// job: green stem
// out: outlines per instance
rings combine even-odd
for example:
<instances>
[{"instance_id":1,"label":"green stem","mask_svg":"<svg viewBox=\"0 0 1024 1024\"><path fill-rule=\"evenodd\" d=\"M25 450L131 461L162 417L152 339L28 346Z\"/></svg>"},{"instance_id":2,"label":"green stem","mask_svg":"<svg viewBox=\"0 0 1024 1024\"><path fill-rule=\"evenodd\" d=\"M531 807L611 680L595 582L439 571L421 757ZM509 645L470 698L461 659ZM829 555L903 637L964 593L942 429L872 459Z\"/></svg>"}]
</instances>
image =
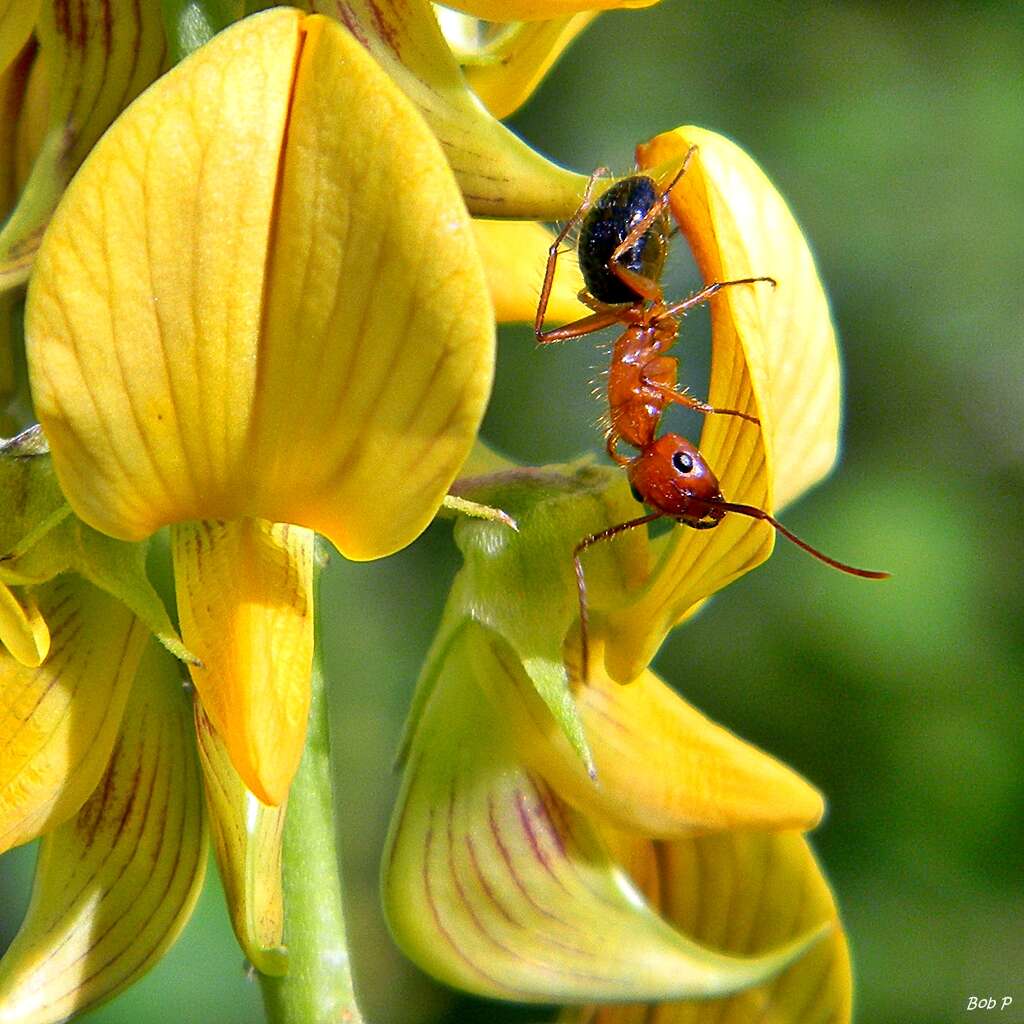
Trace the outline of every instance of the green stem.
<instances>
[{"instance_id":1,"label":"green stem","mask_svg":"<svg viewBox=\"0 0 1024 1024\"><path fill-rule=\"evenodd\" d=\"M288 974L279 978L260 976L267 1017L270 1024L326 1024L331 1021L358 1024L363 1020L356 1002L347 947L334 814L328 710L318 641L312 672L312 700L307 741L300 768L291 787L284 834L282 859L285 909L285 940L288 950Z\"/></svg>"}]
</instances>

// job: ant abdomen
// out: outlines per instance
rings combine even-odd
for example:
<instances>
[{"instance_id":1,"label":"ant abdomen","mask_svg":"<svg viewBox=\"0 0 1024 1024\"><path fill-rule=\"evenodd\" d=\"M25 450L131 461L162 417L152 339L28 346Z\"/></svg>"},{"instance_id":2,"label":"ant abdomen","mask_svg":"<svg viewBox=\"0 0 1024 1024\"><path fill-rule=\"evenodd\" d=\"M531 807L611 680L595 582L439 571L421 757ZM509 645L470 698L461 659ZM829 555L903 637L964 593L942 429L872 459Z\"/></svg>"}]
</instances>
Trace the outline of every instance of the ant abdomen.
<instances>
[{"instance_id":1,"label":"ant abdomen","mask_svg":"<svg viewBox=\"0 0 1024 1024\"><path fill-rule=\"evenodd\" d=\"M579 265L587 290L594 299L606 304L634 303L644 298L609 268L615 251L658 201L659 193L657 185L649 176L637 175L617 181L592 205L583 218L580 228L578 246ZM669 226L662 213L636 243L621 254L616 262L619 267L652 281L660 279L667 255Z\"/></svg>"}]
</instances>

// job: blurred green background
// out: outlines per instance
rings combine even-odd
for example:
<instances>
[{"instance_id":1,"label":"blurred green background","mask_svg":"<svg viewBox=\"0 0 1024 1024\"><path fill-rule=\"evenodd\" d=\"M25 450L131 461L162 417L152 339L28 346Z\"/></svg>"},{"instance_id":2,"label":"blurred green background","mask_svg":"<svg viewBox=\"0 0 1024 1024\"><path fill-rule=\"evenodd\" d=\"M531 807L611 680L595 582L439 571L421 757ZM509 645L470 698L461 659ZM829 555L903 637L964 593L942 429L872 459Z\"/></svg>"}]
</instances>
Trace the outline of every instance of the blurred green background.
<instances>
[{"instance_id":1,"label":"blurred green background","mask_svg":"<svg viewBox=\"0 0 1024 1024\"><path fill-rule=\"evenodd\" d=\"M829 571L782 541L770 563L723 593L663 649L656 665L697 707L797 767L828 795L831 812L815 838L845 916L855 957L857 1021L920 1024L966 1020L969 995L1016 998L999 1021L1024 1021L1024 769L1022 686L1024 675L1024 465L1020 435L1024 405L1024 7L1016 4L697 4L668 0L655 9L602 16L565 57L514 125L535 146L584 173L601 164L628 173L635 143L684 122L729 134L756 158L786 196L813 243L839 328L846 376L844 452L837 474L785 515L786 524L833 555L895 573L887 584L866 584ZM327 575L326 643L339 748L339 796L357 973L372 1024L538 1020L542 1016L456 997L405 966L383 931L375 889L377 860L395 786L391 760L407 700L457 565L447 526L441 523L404 554L375 566L333 562ZM589 393L603 358L591 340L538 351L528 330L504 332L486 437L523 462L561 461L600 447L597 402ZM212 876L199 910L173 952L136 988L86 1019L93 1022L183 1021L256 1022L262 1019L257 986L247 980ZM12 935L27 895L31 856L22 853L3 871L2 942ZM686 325L683 375L701 394L701 335L708 318L698 313ZM683 295L694 279L683 264L667 288Z\"/></svg>"}]
</instances>

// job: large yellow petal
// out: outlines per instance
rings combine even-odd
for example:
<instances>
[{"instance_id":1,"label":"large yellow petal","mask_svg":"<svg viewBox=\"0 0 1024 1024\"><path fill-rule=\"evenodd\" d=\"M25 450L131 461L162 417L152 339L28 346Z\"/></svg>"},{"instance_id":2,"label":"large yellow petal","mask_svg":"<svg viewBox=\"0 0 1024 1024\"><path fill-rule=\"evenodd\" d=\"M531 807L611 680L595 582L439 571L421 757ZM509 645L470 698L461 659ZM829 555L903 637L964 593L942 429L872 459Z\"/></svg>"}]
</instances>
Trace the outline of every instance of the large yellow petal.
<instances>
[{"instance_id":1,"label":"large yellow petal","mask_svg":"<svg viewBox=\"0 0 1024 1024\"><path fill-rule=\"evenodd\" d=\"M172 944L187 921L201 889L207 857L207 833L189 709L181 688L176 661L151 642L126 712L119 741L102 782L78 814L42 839L30 908L20 930L0 964L0 1019L7 1024L54 1024L114 996L144 974Z\"/></svg>"},{"instance_id":2,"label":"large yellow petal","mask_svg":"<svg viewBox=\"0 0 1024 1024\"><path fill-rule=\"evenodd\" d=\"M25 281L44 229L67 183L93 146L121 110L158 75L166 56L159 5L128 0L82 0L78 3L44 3L36 33L52 84L48 134L18 204L0 233L0 289Z\"/></svg>"},{"instance_id":3,"label":"large yellow petal","mask_svg":"<svg viewBox=\"0 0 1024 1024\"><path fill-rule=\"evenodd\" d=\"M237 24L158 81L104 137L72 184L52 222L31 283L26 314L27 343L36 409L50 442L62 486L81 517L105 533L138 540L167 522L204 516L233 518L248 491L234 476L248 461L245 444L254 392L264 273L282 142L300 36L298 12L281 10Z\"/></svg>"},{"instance_id":4,"label":"large yellow petal","mask_svg":"<svg viewBox=\"0 0 1024 1024\"><path fill-rule=\"evenodd\" d=\"M106 136L77 177L49 230L28 298L28 348L37 411L50 439L61 484L81 518L111 535L136 540L168 522L248 516L315 527L352 558L378 557L407 543L427 524L471 445L491 384L494 320L469 220L436 141L416 113L365 52L337 23L282 8L246 20L225 31L158 82Z\"/></svg>"},{"instance_id":5,"label":"large yellow petal","mask_svg":"<svg viewBox=\"0 0 1024 1024\"><path fill-rule=\"evenodd\" d=\"M706 282L769 274L779 282L776 289L764 284L727 289L712 299L712 366L708 400L715 405L743 410L760 417L760 427L731 416L707 416L699 448L719 477L725 499L771 509L826 473L835 456L839 405L837 352L825 298L806 242L781 197L749 157L727 139L698 128L686 127L659 137L637 151L641 167L676 168L691 144L700 148L672 194L672 211L688 240ZM676 526L660 543L663 554L645 592L631 606L609 614L608 653L611 673L620 680L634 677L647 664L668 629L680 621L699 601L767 558L775 536L770 526L733 514L713 530L699 532Z\"/></svg>"},{"instance_id":6,"label":"large yellow petal","mask_svg":"<svg viewBox=\"0 0 1024 1024\"><path fill-rule=\"evenodd\" d=\"M8 655L0 652L0 850L24 843L74 814L93 790L104 771L113 748L125 703L145 644L146 630L124 606L77 576L66 574L38 589L41 610L53 634L49 656L38 669L27 668Z\"/></svg>"},{"instance_id":7,"label":"large yellow petal","mask_svg":"<svg viewBox=\"0 0 1024 1024\"><path fill-rule=\"evenodd\" d=\"M422 119L351 36L334 21L313 16L305 24L305 40L295 85L273 246L270 254L251 454L265 507L276 502L272 519L312 526L328 536L345 556L362 559L387 554L408 543L427 525L472 445L489 393L493 369L493 314L468 215L440 149Z\"/></svg>"},{"instance_id":8,"label":"large yellow petal","mask_svg":"<svg viewBox=\"0 0 1024 1024\"><path fill-rule=\"evenodd\" d=\"M646 857L637 857L634 843L619 844L622 848L633 847L632 869L644 860L645 890L655 893L665 916L690 936L731 952L748 954L774 946L824 920L836 922L830 935L772 982L724 1000L707 1003L669 1003L658 1006L594 1007L562 1018L575 1024L760 1024L848 1024L851 1016L851 976L848 949L830 892L806 839L796 832L713 835L684 842L657 844Z\"/></svg>"},{"instance_id":9,"label":"large yellow petal","mask_svg":"<svg viewBox=\"0 0 1024 1024\"><path fill-rule=\"evenodd\" d=\"M714 997L730 994L770 978L820 938L820 929L754 958L726 957L666 926L611 861L591 822L560 800L546 781L517 758L508 721L477 690L471 651L456 642L418 722L384 860L383 893L388 920L402 948L427 971L453 985L496 998L535 1002Z\"/></svg>"},{"instance_id":10,"label":"large yellow petal","mask_svg":"<svg viewBox=\"0 0 1024 1024\"><path fill-rule=\"evenodd\" d=\"M524 671L512 658L510 649L475 630L470 640L478 682L496 707L524 760L543 775L561 796L588 814L644 835L667 838L731 829L810 828L819 822L824 808L820 794L791 769L712 722L680 698L651 671L624 687L603 672L593 671L588 685L577 687L574 692L596 769L596 779L589 777L581 761L542 704ZM594 664L600 665L600 649L594 649Z\"/></svg>"},{"instance_id":11,"label":"large yellow petal","mask_svg":"<svg viewBox=\"0 0 1024 1024\"><path fill-rule=\"evenodd\" d=\"M194 707L197 738L214 849L235 935L248 960L264 975L281 975L287 970L286 952L283 947L283 902L281 864L281 845L286 806L269 807L260 802L246 787L232 765L225 746L197 700Z\"/></svg>"},{"instance_id":12,"label":"large yellow petal","mask_svg":"<svg viewBox=\"0 0 1024 1024\"><path fill-rule=\"evenodd\" d=\"M473 222L477 243L482 257L496 317L499 322L534 322L543 278L544 262L555 235L541 224L527 221L498 221L477 218ZM558 262L547 309L547 321L563 323L587 315L589 311L578 300L577 295L584 285L576 261L564 257Z\"/></svg>"},{"instance_id":13,"label":"large yellow petal","mask_svg":"<svg viewBox=\"0 0 1024 1024\"><path fill-rule=\"evenodd\" d=\"M312 8L342 21L357 39L364 45L419 110L443 148L469 208L474 215L550 221L570 216L578 205L587 178L559 166L544 158L488 113L467 86L459 66L439 28L430 0L350 0L342 5L332 0L308 0Z\"/></svg>"},{"instance_id":14,"label":"large yellow petal","mask_svg":"<svg viewBox=\"0 0 1024 1024\"><path fill-rule=\"evenodd\" d=\"M587 11L582 13L536 21L524 21L511 26L488 45L483 46L473 52L457 52L467 82L495 118L506 118L527 101L564 50L596 17L596 12Z\"/></svg>"},{"instance_id":15,"label":"large yellow petal","mask_svg":"<svg viewBox=\"0 0 1024 1024\"><path fill-rule=\"evenodd\" d=\"M185 644L201 661L189 669L209 718L224 741L233 764L247 787L265 804L282 804L302 754L308 717L313 646L313 607L312 578L314 535L307 529L243 518L228 522L198 521L173 527L172 544L181 631Z\"/></svg>"}]
</instances>

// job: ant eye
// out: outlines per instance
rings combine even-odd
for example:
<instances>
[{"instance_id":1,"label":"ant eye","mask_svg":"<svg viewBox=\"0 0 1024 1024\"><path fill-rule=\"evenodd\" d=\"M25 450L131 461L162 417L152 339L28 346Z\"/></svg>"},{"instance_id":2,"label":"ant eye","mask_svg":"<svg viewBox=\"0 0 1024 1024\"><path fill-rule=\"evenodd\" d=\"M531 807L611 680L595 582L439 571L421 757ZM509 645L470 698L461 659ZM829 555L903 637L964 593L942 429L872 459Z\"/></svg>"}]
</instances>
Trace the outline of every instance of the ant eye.
<instances>
[{"instance_id":1,"label":"ant eye","mask_svg":"<svg viewBox=\"0 0 1024 1024\"><path fill-rule=\"evenodd\" d=\"M693 470L694 466L693 460L690 454L684 451L676 451L672 457L672 462L677 471L683 474L688 474Z\"/></svg>"}]
</instances>

